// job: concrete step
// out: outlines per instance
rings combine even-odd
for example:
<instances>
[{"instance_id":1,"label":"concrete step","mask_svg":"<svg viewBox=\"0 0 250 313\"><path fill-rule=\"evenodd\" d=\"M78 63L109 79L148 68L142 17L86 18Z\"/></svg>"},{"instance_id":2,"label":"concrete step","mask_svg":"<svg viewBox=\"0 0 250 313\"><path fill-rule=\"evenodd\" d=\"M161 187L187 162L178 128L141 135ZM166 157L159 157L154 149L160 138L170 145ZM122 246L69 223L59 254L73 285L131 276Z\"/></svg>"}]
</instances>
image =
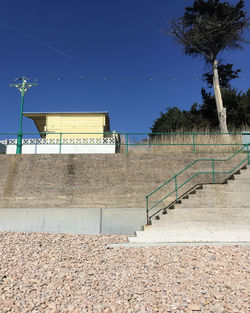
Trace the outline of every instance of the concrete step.
<instances>
[{"instance_id":1,"label":"concrete step","mask_svg":"<svg viewBox=\"0 0 250 313\"><path fill-rule=\"evenodd\" d=\"M249 179L250 181L250 171L247 171L247 170L243 172L239 175L235 175L235 177L234 175L235 179L242 180Z\"/></svg>"},{"instance_id":2,"label":"concrete step","mask_svg":"<svg viewBox=\"0 0 250 313\"><path fill-rule=\"evenodd\" d=\"M229 196L233 194L241 194L247 193L244 191L250 191L250 190L248 187L248 186L244 189L246 190L242 190L246 185L244 184L242 184L241 188L236 188L238 187L238 183L236 186L236 187L233 185L224 184L226 185L211 185L211 187L205 188L202 190L198 190L193 194L188 194L188 197L182 198L183 199L191 199L199 197L200 198L204 198L204 196L209 194L209 195L218 197L224 194L226 195L224 196Z\"/></svg>"},{"instance_id":3,"label":"concrete step","mask_svg":"<svg viewBox=\"0 0 250 313\"><path fill-rule=\"evenodd\" d=\"M235 173L235 177L239 178L239 180L242 176L242 178L245 177L249 177L250 175L250 170L249 168L247 169L243 169Z\"/></svg>"},{"instance_id":4,"label":"concrete step","mask_svg":"<svg viewBox=\"0 0 250 313\"><path fill-rule=\"evenodd\" d=\"M204 191L196 193L195 195L189 195L188 199L182 199L180 204L175 207L188 207L193 205L202 204L209 204L214 203L212 204L221 203L249 203L250 205L250 191L249 193L244 191L234 191L216 190L216 189L209 192Z\"/></svg>"},{"instance_id":5,"label":"concrete step","mask_svg":"<svg viewBox=\"0 0 250 313\"><path fill-rule=\"evenodd\" d=\"M146 231L157 226L163 226L161 225L172 227L178 227L179 224L182 228L184 222L191 223L195 222L204 223L213 223L211 224L216 225L231 223L242 223L242 221L248 220L250 223L250 204L248 208L225 208L227 207L221 208L206 208L208 207L200 208L191 208L184 210L179 208L175 210L171 210L165 215L161 214L159 220L153 220L151 227L149 226L146 227Z\"/></svg>"},{"instance_id":6,"label":"concrete step","mask_svg":"<svg viewBox=\"0 0 250 313\"><path fill-rule=\"evenodd\" d=\"M243 242L249 241L250 235L250 208L238 208L237 210L225 208L221 209L215 209L202 208L198 209L191 209L186 211L178 210L173 210L158 221L153 221L152 226L146 226L144 231L140 231L136 232L136 237L129 237L129 242L238 242L236 241Z\"/></svg>"},{"instance_id":7,"label":"concrete step","mask_svg":"<svg viewBox=\"0 0 250 313\"><path fill-rule=\"evenodd\" d=\"M230 182L230 180L233 181L250 181L250 179L249 175L243 175L245 176L241 175L235 175L234 178L229 180Z\"/></svg>"},{"instance_id":8,"label":"concrete step","mask_svg":"<svg viewBox=\"0 0 250 313\"><path fill-rule=\"evenodd\" d=\"M231 180L227 180L226 183L230 185L233 184L237 185L237 184L241 185L239 184L248 184L246 185L250 186L250 179L229 179Z\"/></svg>"},{"instance_id":9,"label":"concrete step","mask_svg":"<svg viewBox=\"0 0 250 313\"><path fill-rule=\"evenodd\" d=\"M206 207L211 208L215 207L219 208L228 207L236 208L241 207L249 207L249 201L244 201L236 198L237 199L232 200L230 199L222 199L219 201L218 201L211 199L212 200L208 203L205 201L198 200L196 201L187 201L178 206L177 207L183 210L183 209L196 208Z\"/></svg>"},{"instance_id":10,"label":"concrete step","mask_svg":"<svg viewBox=\"0 0 250 313\"><path fill-rule=\"evenodd\" d=\"M211 184L203 185L203 191L206 192L216 191L221 192L221 191L230 192L235 192L239 191L246 192L250 190L250 189L249 185L244 183L245 184L239 184L237 183L233 184L229 183L231 184ZM201 191L197 191L198 194Z\"/></svg>"},{"instance_id":11,"label":"concrete step","mask_svg":"<svg viewBox=\"0 0 250 313\"><path fill-rule=\"evenodd\" d=\"M204 228L203 225L189 225L185 224L183 229L179 230L162 230L151 232L137 232L137 237L129 237L129 242L171 242L175 243L182 242L217 242L248 242L250 237L250 232L249 227L241 228L240 229L231 227L227 228L224 227L220 229Z\"/></svg>"}]
</instances>

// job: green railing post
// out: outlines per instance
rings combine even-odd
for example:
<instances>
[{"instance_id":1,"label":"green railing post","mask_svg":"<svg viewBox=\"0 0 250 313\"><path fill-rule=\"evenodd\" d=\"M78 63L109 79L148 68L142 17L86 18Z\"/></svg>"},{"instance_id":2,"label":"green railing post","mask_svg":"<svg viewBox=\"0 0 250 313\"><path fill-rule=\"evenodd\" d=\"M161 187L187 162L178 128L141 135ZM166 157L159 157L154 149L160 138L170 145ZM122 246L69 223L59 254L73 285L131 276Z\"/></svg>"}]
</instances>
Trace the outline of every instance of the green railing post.
<instances>
[{"instance_id":1,"label":"green railing post","mask_svg":"<svg viewBox=\"0 0 250 313\"><path fill-rule=\"evenodd\" d=\"M196 153L196 149L195 140L195 135L193 132L193 153Z\"/></svg>"},{"instance_id":2,"label":"green railing post","mask_svg":"<svg viewBox=\"0 0 250 313\"><path fill-rule=\"evenodd\" d=\"M60 133L60 137L59 148L59 154L61 154L62 142L62 133Z\"/></svg>"},{"instance_id":3,"label":"green railing post","mask_svg":"<svg viewBox=\"0 0 250 313\"><path fill-rule=\"evenodd\" d=\"M20 114L19 127L19 131L17 137L17 143L16 150L16 154L22 154L22 140L23 136L22 129L23 111L24 97L25 92L24 89L24 84L22 84L21 95L21 109Z\"/></svg>"},{"instance_id":4,"label":"green railing post","mask_svg":"<svg viewBox=\"0 0 250 313\"><path fill-rule=\"evenodd\" d=\"M250 165L250 158L249 149L249 145L248 143L247 149L248 161L248 165Z\"/></svg>"},{"instance_id":5,"label":"green railing post","mask_svg":"<svg viewBox=\"0 0 250 313\"><path fill-rule=\"evenodd\" d=\"M150 225L149 213L148 202L148 196L146 196L146 207L147 221L147 225Z\"/></svg>"},{"instance_id":6,"label":"green railing post","mask_svg":"<svg viewBox=\"0 0 250 313\"><path fill-rule=\"evenodd\" d=\"M212 173L213 185L215 182L215 170L214 165L214 161L212 158Z\"/></svg>"},{"instance_id":7,"label":"green railing post","mask_svg":"<svg viewBox=\"0 0 250 313\"><path fill-rule=\"evenodd\" d=\"M126 154L128 154L129 150L128 152L129 148L128 150L129 147L128 138L129 137L128 133L126 133L125 138L126 150Z\"/></svg>"},{"instance_id":8,"label":"green railing post","mask_svg":"<svg viewBox=\"0 0 250 313\"><path fill-rule=\"evenodd\" d=\"M175 176L175 190L176 198L176 202L178 199L178 191L177 180L177 176Z\"/></svg>"}]
</instances>

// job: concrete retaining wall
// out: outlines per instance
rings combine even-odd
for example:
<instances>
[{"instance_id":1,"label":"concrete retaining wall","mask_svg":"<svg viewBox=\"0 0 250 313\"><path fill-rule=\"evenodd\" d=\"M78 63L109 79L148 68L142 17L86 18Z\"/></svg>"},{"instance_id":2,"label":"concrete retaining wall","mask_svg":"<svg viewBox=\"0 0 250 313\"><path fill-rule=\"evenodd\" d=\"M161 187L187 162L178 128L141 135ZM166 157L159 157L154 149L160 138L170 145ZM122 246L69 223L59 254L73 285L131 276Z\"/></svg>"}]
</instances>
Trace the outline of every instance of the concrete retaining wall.
<instances>
[{"instance_id":1,"label":"concrete retaining wall","mask_svg":"<svg viewBox=\"0 0 250 313\"><path fill-rule=\"evenodd\" d=\"M60 145L58 144L44 144L46 145L38 144L31 144L27 145L23 145L22 148L22 153L25 154L60 154L58 153L65 154L78 154L101 153L110 154L115 153L116 148L115 144L99 144L101 145L95 144L91 145L91 144L82 145L78 144L70 144L66 145L66 144L61 146L61 152L60 149ZM13 145L7 145L6 154L16 154L16 145L11 144Z\"/></svg>"},{"instance_id":2,"label":"concrete retaining wall","mask_svg":"<svg viewBox=\"0 0 250 313\"><path fill-rule=\"evenodd\" d=\"M116 209L111 209L107 208L103 209L95 208L64 208L32 209L28 208L22 209L11 209L0 209L0 231L27 232L42 232L59 233L82 234L110 234L133 235L136 230L141 229L142 226L146 224L146 217L145 208L139 209L124 208Z\"/></svg>"},{"instance_id":3,"label":"concrete retaining wall","mask_svg":"<svg viewBox=\"0 0 250 313\"><path fill-rule=\"evenodd\" d=\"M204 158L204 154L187 153L183 154L121 154L77 154L30 155L0 155L0 208L141 208L145 207L145 196L150 193L172 176L182 170L195 159ZM184 182L201 168L205 171L212 171L211 162L200 162L183 173L179 178L178 183ZM247 156L243 154L237 156L237 160L233 159L228 162L215 164L216 171L229 171ZM163 188L152 197L150 203L158 200L175 188L174 183L167 188ZM201 183L211 182L211 175L200 175L189 183L193 185ZM206 155L206 157L221 158L227 158L229 155L215 154ZM215 175L216 182L223 181L223 175ZM186 184L187 190L191 186Z\"/></svg>"}]
</instances>

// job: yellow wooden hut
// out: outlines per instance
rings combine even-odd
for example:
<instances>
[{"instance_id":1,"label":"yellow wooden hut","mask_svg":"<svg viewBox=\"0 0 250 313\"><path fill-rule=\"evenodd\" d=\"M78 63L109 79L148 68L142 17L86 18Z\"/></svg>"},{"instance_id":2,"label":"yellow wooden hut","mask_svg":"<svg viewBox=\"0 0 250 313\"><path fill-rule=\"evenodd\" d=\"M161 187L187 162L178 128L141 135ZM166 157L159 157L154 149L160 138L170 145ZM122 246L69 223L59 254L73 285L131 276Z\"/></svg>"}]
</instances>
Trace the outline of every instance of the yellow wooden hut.
<instances>
[{"instance_id":1,"label":"yellow wooden hut","mask_svg":"<svg viewBox=\"0 0 250 313\"><path fill-rule=\"evenodd\" d=\"M106 137L103 133L110 132L110 123L109 119L108 112L54 112L40 113L27 112L22 115L33 120L40 134L46 132L46 134L41 134L42 138L50 139L59 138L61 133L63 133L63 138L101 138Z\"/></svg>"}]
</instances>

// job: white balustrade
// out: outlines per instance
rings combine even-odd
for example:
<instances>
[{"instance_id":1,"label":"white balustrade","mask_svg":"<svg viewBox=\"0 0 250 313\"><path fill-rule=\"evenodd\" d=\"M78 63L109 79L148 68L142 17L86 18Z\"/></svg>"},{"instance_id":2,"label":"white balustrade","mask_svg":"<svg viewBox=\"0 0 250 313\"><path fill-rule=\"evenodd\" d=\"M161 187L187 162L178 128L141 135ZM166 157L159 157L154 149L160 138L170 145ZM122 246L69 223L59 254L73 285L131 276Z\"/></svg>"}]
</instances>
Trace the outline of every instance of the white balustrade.
<instances>
[{"instance_id":1,"label":"white balustrade","mask_svg":"<svg viewBox=\"0 0 250 313\"><path fill-rule=\"evenodd\" d=\"M118 142L118 138L115 136L111 137L101 138L62 138L60 141L60 138L52 138L50 139L40 138L22 139L22 154L66 154L99 153L116 153L116 145ZM8 139L3 142L7 146L6 153L8 154L15 154L16 152L17 139Z\"/></svg>"}]
</instances>

